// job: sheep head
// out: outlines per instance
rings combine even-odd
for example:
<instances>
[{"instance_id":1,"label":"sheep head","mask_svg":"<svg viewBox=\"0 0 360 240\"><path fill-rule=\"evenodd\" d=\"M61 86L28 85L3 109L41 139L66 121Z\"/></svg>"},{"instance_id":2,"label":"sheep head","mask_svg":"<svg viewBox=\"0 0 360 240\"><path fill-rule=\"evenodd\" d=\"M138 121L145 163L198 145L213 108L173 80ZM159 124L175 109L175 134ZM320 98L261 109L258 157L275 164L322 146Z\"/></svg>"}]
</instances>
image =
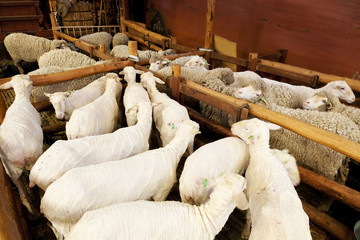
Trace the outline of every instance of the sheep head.
<instances>
[{"instance_id":1,"label":"sheep head","mask_svg":"<svg viewBox=\"0 0 360 240\"><path fill-rule=\"evenodd\" d=\"M253 85L249 85L249 86L237 89L234 93L233 92L234 97L238 98L251 102L257 102L261 99L262 95L262 90L260 89L255 88Z\"/></svg>"},{"instance_id":2,"label":"sheep head","mask_svg":"<svg viewBox=\"0 0 360 240\"><path fill-rule=\"evenodd\" d=\"M254 119L245 120L235 123L232 125L231 130L234 135L236 135L246 142L248 145L255 144L261 142L269 142L269 136L270 138L269 130L277 130L281 128L281 127L275 124L265 122L256 118L252 118Z\"/></svg>"},{"instance_id":3,"label":"sheep head","mask_svg":"<svg viewBox=\"0 0 360 240\"><path fill-rule=\"evenodd\" d=\"M351 103L355 101L355 96L352 90L349 86L345 81L333 81L327 84L327 85L329 88L330 93L336 97L344 100L348 102L349 103Z\"/></svg>"},{"instance_id":4,"label":"sheep head","mask_svg":"<svg viewBox=\"0 0 360 240\"><path fill-rule=\"evenodd\" d=\"M69 91L65 92L61 92L49 93L44 93L46 97L48 97L50 102L51 102L55 110L55 114L57 119L64 119L65 115L65 104L66 98L72 93Z\"/></svg>"},{"instance_id":5,"label":"sheep head","mask_svg":"<svg viewBox=\"0 0 360 240\"><path fill-rule=\"evenodd\" d=\"M3 83L5 84L0 85L0 89L8 89L13 88L16 95L24 95L29 98L32 91L33 85L32 86L32 81L28 75L19 74L12 77L12 78L9 82Z\"/></svg>"}]
</instances>

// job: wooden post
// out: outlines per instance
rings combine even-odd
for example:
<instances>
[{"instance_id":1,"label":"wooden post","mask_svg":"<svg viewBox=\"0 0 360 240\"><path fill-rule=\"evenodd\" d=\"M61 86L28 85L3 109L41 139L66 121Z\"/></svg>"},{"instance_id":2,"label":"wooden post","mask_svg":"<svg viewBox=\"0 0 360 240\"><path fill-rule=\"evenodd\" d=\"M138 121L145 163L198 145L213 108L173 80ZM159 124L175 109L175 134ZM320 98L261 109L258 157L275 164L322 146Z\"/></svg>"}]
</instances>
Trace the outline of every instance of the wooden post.
<instances>
[{"instance_id":1,"label":"wooden post","mask_svg":"<svg viewBox=\"0 0 360 240\"><path fill-rule=\"evenodd\" d=\"M206 28L204 48L207 49L213 49L214 47L213 40L214 42L214 26L213 28L214 22L215 2L217 1L213 0L207 0L207 4L206 21ZM211 58L211 52L206 52L205 57L208 63L210 63Z\"/></svg>"},{"instance_id":2,"label":"wooden post","mask_svg":"<svg viewBox=\"0 0 360 240\"><path fill-rule=\"evenodd\" d=\"M180 80L179 78L181 74L181 65L177 64L173 64L175 65L172 65L172 76L170 84L170 86L172 93L173 98L178 101L180 100Z\"/></svg>"},{"instance_id":3,"label":"wooden post","mask_svg":"<svg viewBox=\"0 0 360 240\"><path fill-rule=\"evenodd\" d=\"M106 53L106 49L104 44L99 44L99 51L103 53Z\"/></svg>"},{"instance_id":4,"label":"wooden post","mask_svg":"<svg viewBox=\"0 0 360 240\"><path fill-rule=\"evenodd\" d=\"M139 61L139 59L135 59L135 57L138 58L137 43L137 41L128 41L128 48L129 56L129 60L137 62Z\"/></svg>"},{"instance_id":5,"label":"wooden post","mask_svg":"<svg viewBox=\"0 0 360 240\"><path fill-rule=\"evenodd\" d=\"M249 53L249 59L250 61L249 66L249 70L254 71L255 73L258 62L258 53Z\"/></svg>"},{"instance_id":6,"label":"wooden post","mask_svg":"<svg viewBox=\"0 0 360 240\"><path fill-rule=\"evenodd\" d=\"M124 33L126 32L126 28L125 23L124 24L126 18L125 13L125 0L121 0L120 3L120 7L119 9L120 13L119 11L120 18L121 32Z\"/></svg>"}]
</instances>

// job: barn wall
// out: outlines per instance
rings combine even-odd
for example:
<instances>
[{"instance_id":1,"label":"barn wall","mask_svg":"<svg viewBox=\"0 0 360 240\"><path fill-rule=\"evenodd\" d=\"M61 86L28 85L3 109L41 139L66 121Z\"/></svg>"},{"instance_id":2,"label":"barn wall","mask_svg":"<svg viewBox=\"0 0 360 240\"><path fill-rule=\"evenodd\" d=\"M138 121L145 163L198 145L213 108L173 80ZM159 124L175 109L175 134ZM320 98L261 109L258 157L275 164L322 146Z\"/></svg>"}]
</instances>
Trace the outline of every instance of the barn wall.
<instances>
[{"instance_id":1,"label":"barn wall","mask_svg":"<svg viewBox=\"0 0 360 240\"><path fill-rule=\"evenodd\" d=\"M320 0L316 1L290 0L216 0L214 30L215 34L236 42L238 46L238 57L246 58L249 52L258 52L262 55L273 53L278 49L288 49L286 63L318 71L352 78L355 72L360 70L360 0ZM205 31L206 0L148 0L148 7L156 9L163 15L166 26L170 31L172 35L177 37L178 43L190 46L203 46Z\"/></svg>"}]
</instances>

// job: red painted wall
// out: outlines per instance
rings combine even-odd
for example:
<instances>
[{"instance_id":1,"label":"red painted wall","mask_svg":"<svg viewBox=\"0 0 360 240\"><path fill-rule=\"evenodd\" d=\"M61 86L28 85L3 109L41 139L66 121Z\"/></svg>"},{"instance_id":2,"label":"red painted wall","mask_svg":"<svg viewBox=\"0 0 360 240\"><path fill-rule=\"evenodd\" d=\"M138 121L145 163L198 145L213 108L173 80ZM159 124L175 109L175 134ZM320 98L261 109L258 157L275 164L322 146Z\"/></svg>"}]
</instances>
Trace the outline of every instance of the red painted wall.
<instances>
[{"instance_id":1,"label":"red painted wall","mask_svg":"<svg viewBox=\"0 0 360 240\"><path fill-rule=\"evenodd\" d=\"M257 52L261 55L273 53L278 49L288 49L286 63L318 71L352 78L354 73L360 70L360 0L319 0L315 1L291 0L216 0L214 33L237 43L238 57L247 58L249 52ZM205 34L206 8L206 0L148 0L148 6L156 9L163 15L166 26L170 31L172 35L177 37L178 43L189 46L203 46Z\"/></svg>"}]
</instances>

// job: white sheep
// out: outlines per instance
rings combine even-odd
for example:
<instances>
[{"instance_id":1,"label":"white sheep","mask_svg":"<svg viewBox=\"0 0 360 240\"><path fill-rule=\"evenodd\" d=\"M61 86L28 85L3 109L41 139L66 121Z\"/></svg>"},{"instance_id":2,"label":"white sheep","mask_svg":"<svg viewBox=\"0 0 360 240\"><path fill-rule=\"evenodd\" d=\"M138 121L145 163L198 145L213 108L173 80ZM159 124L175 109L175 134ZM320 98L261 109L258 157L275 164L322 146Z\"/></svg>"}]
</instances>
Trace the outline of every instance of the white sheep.
<instances>
[{"instance_id":1,"label":"white sheep","mask_svg":"<svg viewBox=\"0 0 360 240\"><path fill-rule=\"evenodd\" d=\"M251 214L251 221L252 227L249 239L311 239L309 224L309 219L302 207L302 204L295 189L287 175L286 170L271 152L269 146L269 140L270 136L269 129L276 130L281 128L274 124L265 122L255 118L253 119L240 121L232 125L231 129L232 133L238 136L246 142L249 146L250 158L250 162L245 174L247 185L246 193L249 200L249 210ZM242 236L247 236L250 229L250 225L248 221Z\"/></svg>"},{"instance_id":2,"label":"white sheep","mask_svg":"<svg viewBox=\"0 0 360 240\"><path fill-rule=\"evenodd\" d=\"M39 59L38 62L39 68L43 68L49 66L56 66L66 68L76 68L89 66L93 65L97 63L95 60L84 54L75 51L56 49L58 50L52 50L43 54Z\"/></svg>"},{"instance_id":3,"label":"white sheep","mask_svg":"<svg viewBox=\"0 0 360 240\"><path fill-rule=\"evenodd\" d=\"M121 93L122 89L122 85L119 78L116 74L107 74L106 77L105 89L104 93L93 101L81 107L74 110L69 120L66 124L66 134L68 139L74 139L83 137L87 136L98 135L112 132L116 128L119 112L119 107L117 102L117 98Z\"/></svg>"},{"instance_id":4,"label":"white sheep","mask_svg":"<svg viewBox=\"0 0 360 240\"><path fill-rule=\"evenodd\" d=\"M153 55L149 60L149 64L150 64L149 70L153 71L154 72L158 72L160 68L161 69L171 63L170 62L168 59L167 59L157 55Z\"/></svg>"},{"instance_id":5,"label":"white sheep","mask_svg":"<svg viewBox=\"0 0 360 240\"><path fill-rule=\"evenodd\" d=\"M311 97L305 100L303 104L303 108L305 109L323 111L337 112L347 117L356 123L359 127L360 129L360 109L354 107L348 106L340 102L338 98L334 96L330 93L324 92L317 92Z\"/></svg>"},{"instance_id":6,"label":"white sheep","mask_svg":"<svg viewBox=\"0 0 360 240\"><path fill-rule=\"evenodd\" d=\"M127 35L123 33L117 33L113 36L112 43L112 47L114 47L118 45L128 45L128 43L129 39Z\"/></svg>"},{"instance_id":7,"label":"white sheep","mask_svg":"<svg viewBox=\"0 0 360 240\"><path fill-rule=\"evenodd\" d=\"M200 56L196 55L177 58L171 61L165 58L161 58L161 56L154 55L150 58L149 62L150 64L150 70L157 72L168 65L175 65L175 64L179 65L183 67L193 68L199 70L208 70L209 66L209 65L206 60L206 59ZM160 74L168 76L171 76L171 72L169 68L168 69L164 69ZM164 60L162 61L159 60Z\"/></svg>"},{"instance_id":8,"label":"white sheep","mask_svg":"<svg viewBox=\"0 0 360 240\"><path fill-rule=\"evenodd\" d=\"M329 93L333 95L338 98L342 99L348 102L349 103L351 103L355 101L355 96L352 90L349 86L345 81L333 81L328 83L324 86L320 88L316 89L304 86L294 85L286 83L280 82L265 78L263 78L266 84L270 84L281 85L286 86L294 91L298 96L298 101L300 106L302 106L303 102L314 94L318 92L324 91Z\"/></svg>"},{"instance_id":9,"label":"white sheep","mask_svg":"<svg viewBox=\"0 0 360 240\"><path fill-rule=\"evenodd\" d=\"M197 55L195 55L190 57L189 61L186 62L184 66L185 67L193 68L196 69L201 68L208 69L208 65L209 65L205 59L204 58Z\"/></svg>"},{"instance_id":10,"label":"white sheep","mask_svg":"<svg viewBox=\"0 0 360 240\"><path fill-rule=\"evenodd\" d=\"M168 50L153 51L155 50L138 50L138 57L141 59L150 59L152 55L164 56L169 55L174 53L174 50L170 49L166 49ZM116 58L127 58L129 57L128 46L126 45L116 45L118 46L114 46L110 53L110 55Z\"/></svg>"},{"instance_id":11,"label":"white sheep","mask_svg":"<svg viewBox=\"0 0 360 240\"><path fill-rule=\"evenodd\" d=\"M82 88L78 90L62 92L48 93L44 93L49 99L53 106L55 110L56 117L59 119L69 120L71 115L74 110L79 108L93 101L99 97L104 93L106 80L112 73L111 73L98 79L94 81Z\"/></svg>"},{"instance_id":12,"label":"white sheep","mask_svg":"<svg viewBox=\"0 0 360 240\"><path fill-rule=\"evenodd\" d=\"M144 73L143 71L135 70L134 67L128 66L123 69L119 74L124 74L124 78L127 83L127 85L125 89L123 98L123 102L125 109L125 114L128 127L129 126L135 125L137 120L137 116L138 108L137 103L141 101L151 102L150 101L147 91L146 91L141 84L136 82L136 73L140 74Z\"/></svg>"},{"instance_id":13,"label":"white sheep","mask_svg":"<svg viewBox=\"0 0 360 240\"><path fill-rule=\"evenodd\" d=\"M199 187L198 182L202 179L214 178L220 176L221 173L226 172L231 172L243 175L249 163L250 157L248 147L245 142L236 137L227 137L207 144L199 148L186 159L179 181L179 188L181 200L184 202L199 205L206 202L208 199L212 189ZM298 185L300 182L300 177L295 158L289 154L289 150L285 149L281 151L277 149L271 149L272 154L283 164L294 186Z\"/></svg>"},{"instance_id":14,"label":"white sheep","mask_svg":"<svg viewBox=\"0 0 360 240\"><path fill-rule=\"evenodd\" d=\"M247 209L248 202L243 192L246 187L246 183L243 177L239 175L231 173L227 173L216 179L209 179L205 187L211 187L214 189L208 202L200 206L196 206L173 201L161 202L140 201L125 203L120 203L107 207L87 212L73 228L68 236L67 240L84 239L156 239L160 240L177 239L193 239L212 240L221 230L236 206L243 210Z\"/></svg>"},{"instance_id":15,"label":"white sheep","mask_svg":"<svg viewBox=\"0 0 360 240\"><path fill-rule=\"evenodd\" d=\"M51 50L63 48L63 49L68 48L66 40L50 40L46 38L34 36L22 33L11 33L4 38L4 44L7 50L21 74L25 73L20 62L23 61L30 62L34 62L39 61L40 56L47 52Z\"/></svg>"},{"instance_id":16,"label":"white sheep","mask_svg":"<svg viewBox=\"0 0 360 240\"><path fill-rule=\"evenodd\" d=\"M15 99L11 106L7 110L3 121L0 127L0 154L2 162L6 171L18 189L21 200L30 212L34 213L31 202L26 196L26 192L21 184L19 179L22 173L25 169L30 170L43 151L43 135L40 118L39 114L30 102L30 96L32 89L32 82L28 75L16 75L8 82L1 85L0 89L8 89L12 87L15 92Z\"/></svg>"},{"instance_id":17,"label":"white sheep","mask_svg":"<svg viewBox=\"0 0 360 240\"><path fill-rule=\"evenodd\" d=\"M156 201L164 201L176 181L176 172L177 166L189 143L199 131L199 124L190 120L184 120L179 128L173 140L165 147L147 151L125 159L114 161L73 169L69 171L48 187L41 201L40 209L48 220L52 222L53 227L62 235L66 236L72 225L76 223L86 211L108 206L115 203L139 200L147 200L151 198Z\"/></svg>"},{"instance_id":18,"label":"white sheep","mask_svg":"<svg viewBox=\"0 0 360 240\"><path fill-rule=\"evenodd\" d=\"M32 187L36 184L44 191L53 182L69 170L73 168L126 158L145 151L149 149L149 139L152 123L152 108L150 103L146 102L139 103L138 120L136 125L131 127L121 128L112 133L102 135L92 136L66 141L62 140L57 141L46 150L40 157L31 170L30 175L30 181L29 186Z\"/></svg>"},{"instance_id":19,"label":"white sheep","mask_svg":"<svg viewBox=\"0 0 360 240\"><path fill-rule=\"evenodd\" d=\"M103 44L104 44L106 52L109 53L111 49L110 48L113 38L111 34L107 32L101 31L103 32L97 32L90 34L85 35L79 38L79 40L81 40L90 44L96 45Z\"/></svg>"},{"instance_id":20,"label":"white sheep","mask_svg":"<svg viewBox=\"0 0 360 240\"><path fill-rule=\"evenodd\" d=\"M159 92L156 86L156 82L163 84L165 83L158 78L154 76L150 71L141 75L141 83L147 91L153 106L153 117L155 125L159 132L162 143L162 146L166 146L174 137L176 132L180 125L183 120L190 119L186 108L174 100L169 97L164 93ZM189 143L188 152L190 155L193 151L193 141Z\"/></svg>"}]
</instances>

